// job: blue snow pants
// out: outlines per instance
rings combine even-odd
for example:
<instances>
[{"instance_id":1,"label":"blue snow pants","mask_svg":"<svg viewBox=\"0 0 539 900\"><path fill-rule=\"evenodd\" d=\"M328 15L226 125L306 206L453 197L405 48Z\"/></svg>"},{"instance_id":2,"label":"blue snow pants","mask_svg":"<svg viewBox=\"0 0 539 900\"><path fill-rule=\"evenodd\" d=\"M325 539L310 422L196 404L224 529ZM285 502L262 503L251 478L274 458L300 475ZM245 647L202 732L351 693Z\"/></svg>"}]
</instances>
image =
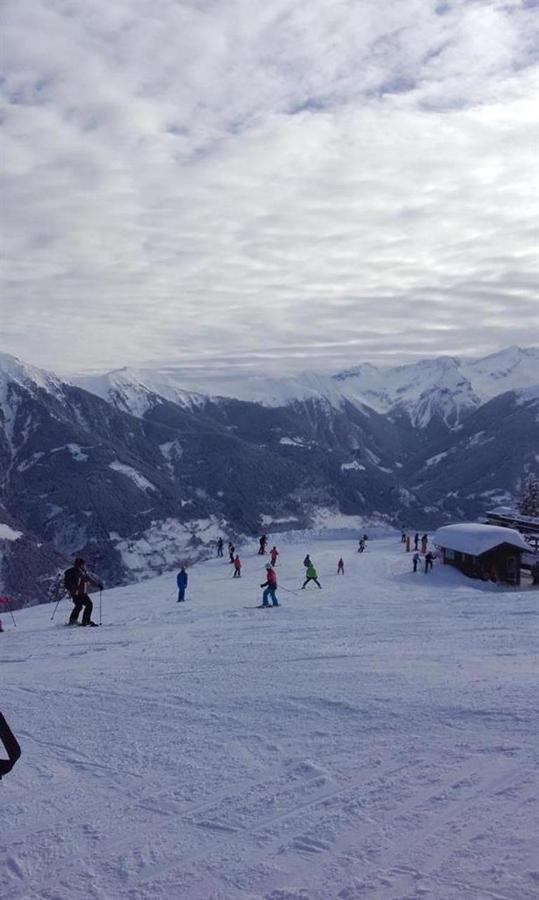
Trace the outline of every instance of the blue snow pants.
<instances>
[{"instance_id":1,"label":"blue snow pants","mask_svg":"<svg viewBox=\"0 0 539 900\"><path fill-rule=\"evenodd\" d=\"M269 605L268 598L271 598L272 602L272 605L276 606L279 605L278 602L275 591L276 591L276 587L267 587L263 593L263 605Z\"/></svg>"}]
</instances>

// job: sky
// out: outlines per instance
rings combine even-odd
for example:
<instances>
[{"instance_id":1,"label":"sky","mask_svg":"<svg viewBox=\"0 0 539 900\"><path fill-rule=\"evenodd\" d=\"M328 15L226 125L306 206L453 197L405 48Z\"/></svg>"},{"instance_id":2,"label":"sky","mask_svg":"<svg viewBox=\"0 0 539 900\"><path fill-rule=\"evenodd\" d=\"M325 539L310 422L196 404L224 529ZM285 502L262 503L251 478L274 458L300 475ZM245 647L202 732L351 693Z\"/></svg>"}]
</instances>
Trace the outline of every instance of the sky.
<instances>
[{"instance_id":1,"label":"sky","mask_svg":"<svg viewBox=\"0 0 539 900\"><path fill-rule=\"evenodd\" d=\"M285 375L305 368L333 371L365 361L393 363L441 353L481 355L511 344L529 345L539 340L539 301L537 297L537 0L437 0L83 0L3 0L4 53L0 91L3 140L1 197L3 262L0 307L0 349L62 373L168 363L211 370L262 370Z\"/></svg>"}]
</instances>

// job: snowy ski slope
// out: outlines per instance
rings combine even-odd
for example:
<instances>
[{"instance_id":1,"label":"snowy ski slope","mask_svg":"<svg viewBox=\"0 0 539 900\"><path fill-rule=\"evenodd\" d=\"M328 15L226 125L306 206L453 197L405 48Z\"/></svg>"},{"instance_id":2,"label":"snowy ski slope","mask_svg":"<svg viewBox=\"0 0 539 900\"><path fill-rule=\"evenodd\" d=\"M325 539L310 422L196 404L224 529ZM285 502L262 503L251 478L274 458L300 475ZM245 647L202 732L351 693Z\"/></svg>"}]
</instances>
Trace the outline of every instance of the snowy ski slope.
<instances>
[{"instance_id":1,"label":"snowy ski slope","mask_svg":"<svg viewBox=\"0 0 539 900\"><path fill-rule=\"evenodd\" d=\"M188 603L176 604L173 575L103 593L105 626L100 629L63 628L70 603L62 601L56 622L50 623L51 606L19 612L16 630L6 616L6 633L0 636L1 708L20 741L24 756L0 785L0 896L6 900L333 900L420 898L439 900L527 900L539 894L538 802L534 782L539 747L537 701L538 591L503 589L471 583L450 569L436 568L431 575L411 574L411 558L395 538L372 541L364 555L357 555L355 542L341 540L279 545L280 609L246 609L260 600L263 565L254 548L245 549L243 579L234 581L227 561L213 560L192 568ZM307 549L318 568L323 587L291 593L300 583ZM340 553L345 559L345 577L335 575Z\"/></svg>"}]
</instances>

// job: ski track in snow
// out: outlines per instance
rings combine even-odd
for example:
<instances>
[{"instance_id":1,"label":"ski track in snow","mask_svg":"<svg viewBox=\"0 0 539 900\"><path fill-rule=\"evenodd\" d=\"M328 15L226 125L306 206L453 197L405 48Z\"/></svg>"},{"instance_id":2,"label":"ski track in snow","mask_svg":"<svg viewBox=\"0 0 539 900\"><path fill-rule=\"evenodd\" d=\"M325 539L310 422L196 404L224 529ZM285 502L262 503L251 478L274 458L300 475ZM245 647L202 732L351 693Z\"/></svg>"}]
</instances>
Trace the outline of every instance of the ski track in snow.
<instances>
[{"instance_id":1,"label":"ski track in snow","mask_svg":"<svg viewBox=\"0 0 539 900\"><path fill-rule=\"evenodd\" d=\"M280 610L244 609L259 602L264 560L246 549L241 580L233 580L227 561L212 560L191 569L189 602L177 606L173 575L103 593L104 628L72 630L55 626L65 618L70 604L63 600L53 624L49 604L18 613L18 625L1 636L2 709L20 740L24 756L1 784L0 896L6 900L157 900L357 900L364 897L379 900L527 900L539 894L538 800L535 782L538 751L536 684L538 592L505 590L470 582L449 568L411 574L411 557L395 539L372 541L364 555L357 554L355 541L323 541L279 546ZM298 591L307 549L317 566L324 590ZM345 558L346 576L335 576L339 555Z\"/></svg>"}]
</instances>

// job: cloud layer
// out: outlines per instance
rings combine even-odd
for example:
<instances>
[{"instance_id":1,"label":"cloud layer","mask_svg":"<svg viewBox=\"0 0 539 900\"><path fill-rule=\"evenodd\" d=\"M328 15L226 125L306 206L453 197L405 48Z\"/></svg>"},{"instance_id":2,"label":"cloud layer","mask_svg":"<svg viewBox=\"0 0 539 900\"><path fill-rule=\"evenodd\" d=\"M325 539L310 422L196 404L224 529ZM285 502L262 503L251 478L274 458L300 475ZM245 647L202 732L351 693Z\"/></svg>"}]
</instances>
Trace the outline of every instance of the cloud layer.
<instances>
[{"instance_id":1,"label":"cloud layer","mask_svg":"<svg viewBox=\"0 0 539 900\"><path fill-rule=\"evenodd\" d=\"M537 174L534 122L534 2L507 0L447 3L424 0L354 0L143 0L35 0L30 4L9 0L4 7L5 69L0 88L5 146L3 161L4 280L1 316L2 349L63 371L173 360L185 365L263 367L282 374L301 367L334 369L368 359L379 361L443 352L482 353L510 343L531 344L539 326L534 257Z\"/></svg>"}]
</instances>

